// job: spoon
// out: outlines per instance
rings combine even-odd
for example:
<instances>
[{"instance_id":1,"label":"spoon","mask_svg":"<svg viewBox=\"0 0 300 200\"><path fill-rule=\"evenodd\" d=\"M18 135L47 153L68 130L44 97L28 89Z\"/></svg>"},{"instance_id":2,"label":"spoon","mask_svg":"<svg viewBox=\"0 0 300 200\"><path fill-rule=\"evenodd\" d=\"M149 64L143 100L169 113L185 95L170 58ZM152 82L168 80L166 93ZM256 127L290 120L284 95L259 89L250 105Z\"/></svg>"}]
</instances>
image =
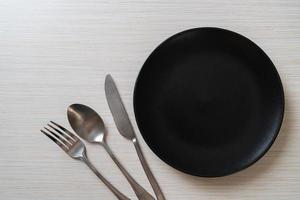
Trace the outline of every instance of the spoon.
<instances>
[{"instance_id":1,"label":"spoon","mask_svg":"<svg viewBox=\"0 0 300 200\"><path fill-rule=\"evenodd\" d=\"M130 184L135 193L139 200L155 200L143 187L138 184L122 165L114 155L112 151L106 142L106 132L103 120L94 110L87 106L80 104L73 104L67 108L67 113L68 119L71 126L78 135L82 138L88 142L93 143L97 143L103 146L104 148L118 167L126 178Z\"/></svg>"}]
</instances>

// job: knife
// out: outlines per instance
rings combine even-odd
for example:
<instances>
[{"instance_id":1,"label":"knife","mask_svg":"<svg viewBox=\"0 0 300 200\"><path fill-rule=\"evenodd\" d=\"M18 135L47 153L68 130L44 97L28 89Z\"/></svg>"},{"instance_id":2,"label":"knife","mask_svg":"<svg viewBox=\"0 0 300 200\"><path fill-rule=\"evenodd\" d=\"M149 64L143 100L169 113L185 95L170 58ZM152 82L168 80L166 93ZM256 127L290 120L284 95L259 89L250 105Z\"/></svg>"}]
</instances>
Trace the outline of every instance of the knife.
<instances>
[{"instance_id":1,"label":"knife","mask_svg":"<svg viewBox=\"0 0 300 200\"><path fill-rule=\"evenodd\" d=\"M110 74L106 76L105 81L105 88L106 98L111 112L115 123L120 134L127 139L132 141L134 145L140 161L145 172L151 185L158 200L165 200L165 198L160 188L145 159L140 146L132 125L129 118L122 101L120 95L118 91L115 83L111 75Z\"/></svg>"}]
</instances>

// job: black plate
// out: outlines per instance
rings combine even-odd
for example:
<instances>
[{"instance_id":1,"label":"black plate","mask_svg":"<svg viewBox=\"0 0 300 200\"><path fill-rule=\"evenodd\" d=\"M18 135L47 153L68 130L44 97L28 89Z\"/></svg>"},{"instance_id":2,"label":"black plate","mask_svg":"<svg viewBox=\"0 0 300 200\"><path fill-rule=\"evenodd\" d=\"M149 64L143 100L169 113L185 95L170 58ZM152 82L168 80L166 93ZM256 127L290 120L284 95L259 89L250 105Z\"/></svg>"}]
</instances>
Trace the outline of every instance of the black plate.
<instances>
[{"instance_id":1,"label":"black plate","mask_svg":"<svg viewBox=\"0 0 300 200\"><path fill-rule=\"evenodd\" d=\"M267 55L255 44L244 36L227 30L216 28L198 28L185 31L170 37L155 49L143 65L136 82L134 93L134 110L138 126L144 139L154 153L171 166L181 171L194 175L208 177L214 177L227 175L245 168L252 164L265 154L274 141L279 131L282 122L284 111L284 94L280 78L273 64Z\"/></svg>"}]
</instances>

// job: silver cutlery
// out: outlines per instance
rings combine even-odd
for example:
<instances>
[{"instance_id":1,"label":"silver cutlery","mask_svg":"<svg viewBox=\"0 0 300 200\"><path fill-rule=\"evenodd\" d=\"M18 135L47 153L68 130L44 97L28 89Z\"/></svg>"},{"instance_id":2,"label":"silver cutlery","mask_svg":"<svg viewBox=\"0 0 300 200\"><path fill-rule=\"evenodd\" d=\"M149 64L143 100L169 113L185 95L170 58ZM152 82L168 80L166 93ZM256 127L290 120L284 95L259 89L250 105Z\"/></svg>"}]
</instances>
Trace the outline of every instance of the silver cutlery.
<instances>
[{"instance_id":1,"label":"silver cutlery","mask_svg":"<svg viewBox=\"0 0 300 200\"><path fill-rule=\"evenodd\" d=\"M102 176L89 160L86 153L86 149L84 144L77 136L60 125L52 121L48 125L48 127L43 127L45 128L40 131L43 133L47 136L54 142L62 149L71 157L75 159L83 161L99 178L112 192L119 200L131 200L123 194L110 183L106 178Z\"/></svg>"},{"instance_id":2,"label":"silver cutlery","mask_svg":"<svg viewBox=\"0 0 300 200\"><path fill-rule=\"evenodd\" d=\"M105 81L105 89L107 101L112 114L116 125L118 130L122 136L132 141L134 145L141 163L150 183L153 189L158 200L165 200L165 198L159 186L146 161L144 157L137 138L129 118L122 101L114 81L111 76L112 75L107 75Z\"/></svg>"},{"instance_id":3,"label":"silver cutlery","mask_svg":"<svg viewBox=\"0 0 300 200\"><path fill-rule=\"evenodd\" d=\"M154 200L156 199L150 195L143 187L138 184L117 159L108 145L106 141L106 132L103 120L94 110L87 106L80 104L74 104L69 106L67 110L67 114L69 122L74 131L83 139L91 143L97 143L104 147L104 148L119 168L126 178L130 184L135 193L139 200Z\"/></svg>"}]
</instances>

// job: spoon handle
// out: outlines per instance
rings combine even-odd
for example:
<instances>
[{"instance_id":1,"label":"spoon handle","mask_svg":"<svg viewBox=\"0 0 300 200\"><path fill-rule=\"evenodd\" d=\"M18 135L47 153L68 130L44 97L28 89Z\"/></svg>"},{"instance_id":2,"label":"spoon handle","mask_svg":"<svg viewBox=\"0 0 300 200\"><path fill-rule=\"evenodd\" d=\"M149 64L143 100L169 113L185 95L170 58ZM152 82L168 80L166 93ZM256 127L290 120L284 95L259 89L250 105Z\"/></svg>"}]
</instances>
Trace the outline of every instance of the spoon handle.
<instances>
[{"instance_id":1,"label":"spoon handle","mask_svg":"<svg viewBox=\"0 0 300 200\"><path fill-rule=\"evenodd\" d=\"M138 184L135 180L127 171L115 156L109 146L105 143L102 144L105 149L115 163L126 178L130 184L135 193L139 200L155 200L155 198L150 195L142 186Z\"/></svg>"},{"instance_id":2,"label":"spoon handle","mask_svg":"<svg viewBox=\"0 0 300 200\"><path fill-rule=\"evenodd\" d=\"M97 176L112 192L118 199L119 200L131 200L128 198L123 194L109 182L106 178L102 176L89 160L87 157L83 157L82 160Z\"/></svg>"},{"instance_id":3,"label":"spoon handle","mask_svg":"<svg viewBox=\"0 0 300 200\"><path fill-rule=\"evenodd\" d=\"M138 141L137 138L135 138L131 141L133 141L134 145L141 163L144 170L153 189L157 198L157 200L165 200L165 198L159 186L157 181L156 180L147 163L144 157Z\"/></svg>"}]
</instances>

